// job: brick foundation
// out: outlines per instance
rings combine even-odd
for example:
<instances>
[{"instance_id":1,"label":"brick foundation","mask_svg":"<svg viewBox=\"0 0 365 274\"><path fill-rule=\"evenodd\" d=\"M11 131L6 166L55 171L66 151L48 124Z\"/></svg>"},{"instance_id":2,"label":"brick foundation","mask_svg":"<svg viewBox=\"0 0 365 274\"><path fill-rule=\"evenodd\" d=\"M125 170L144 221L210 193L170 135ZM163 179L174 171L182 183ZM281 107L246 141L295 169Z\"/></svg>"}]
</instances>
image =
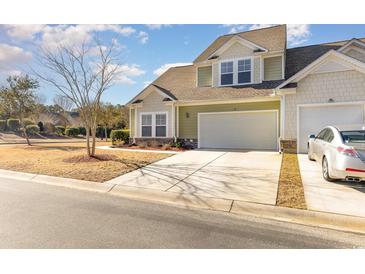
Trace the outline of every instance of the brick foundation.
<instances>
[{"instance_id":1,"label":"brick foundation","mask_svg":"<svg viewBox=\"0 0 365 274\"><path fill-rule=\"evenodd\" d=\"M290 153L297 153L297 141L294 139L285 140L281 139L280 142L280 146L281 152Z\"/></svg>"}]
</instances>

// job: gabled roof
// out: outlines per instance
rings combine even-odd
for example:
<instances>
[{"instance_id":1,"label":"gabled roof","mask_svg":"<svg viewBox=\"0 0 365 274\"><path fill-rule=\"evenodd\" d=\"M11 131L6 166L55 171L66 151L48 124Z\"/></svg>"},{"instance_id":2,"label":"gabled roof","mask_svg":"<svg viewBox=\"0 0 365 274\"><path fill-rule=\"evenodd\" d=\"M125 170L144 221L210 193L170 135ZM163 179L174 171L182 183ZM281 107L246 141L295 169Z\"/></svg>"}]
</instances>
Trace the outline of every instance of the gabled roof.
<instances>
[{"instance_id":1,"label":"gabled roof","mask_svg":"<svg viewBox=\"0 0 365 274\"><path fill-rule=\"evenodd\" d=\"M280 25L278 26L270 27L232 34L224 35L219 37L206 49L194 60L194 63L198 63L207 60L210 55L216 51L226 43L233 37L238 36L269 51L281 51L285 50L286 46L286 25Z\"/></svg>"},{"instance_id":2,"label":"gabled roof","mask_svg":"<svg viewBox=\"0 0 365 274\"><path fill-rule=\"evenodd\" d=\"M322 65L331 58L342 64L343 64L347 67L351 67L351 68L361 72L365 74L365 63L362 62L356 59L346 55L336 50L332 49L324 54L313 62L308 65L304 68L293 75L288 79L277 87L279 89L284 87L288 84L294 82L299 81Z\"/></svg>"},{"instance_id":3,"label":"gabled roof","mask_svg":"<svg viewBox=\"0 0 365 274\"><path fill-rule=\"evenodd\" d=\"M339 49L337 50L341 52L342 52L346 50L348 47L353 46L353 45L363 49L365 49L365 42L355 38L352 39L345 44Z\"/></svg>"},{"instance_id":4,"label":"gabled roof","mask_svg":"<svg viewBox=\"0 0 365 274\"><path fill-rule=\"evenodd\" d=\"M287 49L286 54L286 58L285 75L286 79L291 77L298 72L303 69L307 66L326 53L331 50L338 50L350 41L345 39L344 41L332 42L320 44ZM365 42L365 38L360 38L358 41Z\"/></svg>"},{"instance_id":5,"label":"gabled roof","mask_svg":"<svg viewBox=\"0 0 365 274\"><path fill-rule=\"evenodd\" d=\"M196 87L196 68L193 64L188 66L177 67L171 68L154 81L151 85L161 88L168 91L180 102L214 100L230 100L255 97L269 96L273 93L272 89L280 84L284 80L274 81L266 81L260 84L255 84L243 86L223 87Z\"/></svg>"}]
</instances>

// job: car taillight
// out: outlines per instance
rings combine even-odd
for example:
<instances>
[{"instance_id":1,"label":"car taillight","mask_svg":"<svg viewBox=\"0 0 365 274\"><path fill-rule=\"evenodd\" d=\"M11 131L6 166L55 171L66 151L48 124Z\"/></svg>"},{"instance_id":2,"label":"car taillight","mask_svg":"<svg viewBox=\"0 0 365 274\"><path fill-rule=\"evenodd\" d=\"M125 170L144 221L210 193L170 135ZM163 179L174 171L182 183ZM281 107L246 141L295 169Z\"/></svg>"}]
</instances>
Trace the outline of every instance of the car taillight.
<instances>
[{"instance_id":1,"label":"car taillight","mask_svg":"<svg viewBox=\"0 0 365 274\"><path fill-rule=\"evenodd\" d=\"M356 157L357 158L359 157L355 149L351 148L346 148L339 146L341 147L337 147L337 151L341 154L352 157Z\"/></svg>"}]
</instances>

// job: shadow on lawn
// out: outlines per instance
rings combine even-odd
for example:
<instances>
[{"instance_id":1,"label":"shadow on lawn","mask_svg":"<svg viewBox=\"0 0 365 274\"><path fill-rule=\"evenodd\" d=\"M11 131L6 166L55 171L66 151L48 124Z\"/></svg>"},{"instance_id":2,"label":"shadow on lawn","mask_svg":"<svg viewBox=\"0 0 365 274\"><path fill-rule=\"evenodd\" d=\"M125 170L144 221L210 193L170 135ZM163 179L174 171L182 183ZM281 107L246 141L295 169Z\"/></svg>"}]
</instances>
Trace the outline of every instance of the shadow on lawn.
<instances>
[{"instance_id":1,"label":"shadow on lawn","mask_svg":"<svg viewBox=\"0 0 365 274\"><path fill-rule=\"evenodd\" d=\"M86 147L76 146L58 145L60 146L54 145L46 145L48 146L36 144L32 144L31 146L25 148L29 150L48 151L52 150L67 151L77 151L86 150Z\"/></svg>"}]
</instances>

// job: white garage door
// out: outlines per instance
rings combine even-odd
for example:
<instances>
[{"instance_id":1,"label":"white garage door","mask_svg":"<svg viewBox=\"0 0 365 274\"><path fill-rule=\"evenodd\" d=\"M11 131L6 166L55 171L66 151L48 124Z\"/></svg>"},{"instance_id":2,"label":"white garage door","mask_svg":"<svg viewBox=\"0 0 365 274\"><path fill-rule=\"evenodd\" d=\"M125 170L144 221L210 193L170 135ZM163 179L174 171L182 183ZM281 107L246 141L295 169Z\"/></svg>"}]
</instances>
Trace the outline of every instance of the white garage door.
<instances>
[{"instance_id":1,"label":"white garage door","mask_svg":"<svg viewBox=\"0 0 365 274\"><path fill-rule=\"evenodd\" d=\"M306 106L300 106L298 111L299 119L298 146L298 151L301 153L307 153L307 148L308 136L311 134L318 134L321 129L326 126L331 125L354 124L364 123L364 104L347 104L345 105L328 105Z\"/></svg>"},{"instance_id":2,"label":"white garage door","mask_svg":"<svg viewBox=\"0 0 365 274\"><path fill-rule=\"evenodd\" d=\"M236 112L206 113L199 113L198 124L198 140L200 148L222 148L245 149L270 150L278 150L278 124L277 111L262 111L240 112Z\"/></svg>"}]
</instances>

